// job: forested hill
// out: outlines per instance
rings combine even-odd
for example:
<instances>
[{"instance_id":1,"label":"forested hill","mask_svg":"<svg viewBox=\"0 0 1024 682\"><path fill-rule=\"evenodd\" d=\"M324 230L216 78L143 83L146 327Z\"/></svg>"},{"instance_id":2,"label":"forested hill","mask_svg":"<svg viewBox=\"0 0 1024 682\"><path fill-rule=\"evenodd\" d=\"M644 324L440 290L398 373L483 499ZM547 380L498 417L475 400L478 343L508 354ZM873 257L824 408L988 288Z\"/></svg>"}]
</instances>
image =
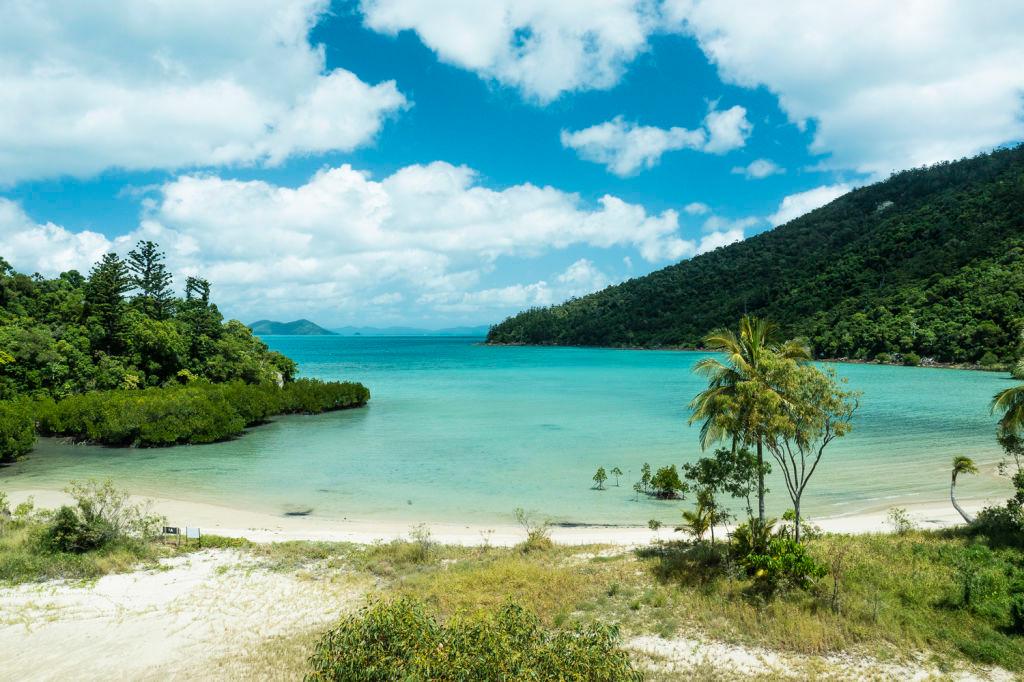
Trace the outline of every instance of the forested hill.
<instances>
[{"instance_id":1,"label":"forested hill","mask_svg":"<svg viewBox=\"0 0 1024 682\"><path fill-rule=\"evenodd\" d=\"M787 333L807 337L819 357L872 358L881 353L911 353L948 362L1009 361L1014 357L1024 315L1024 145L964 160L901 172L880 183L861 188L783 226L605 290L552 307L525 311L491 328L489 343L508 343L654 347L699 345L703 334L716 327L733 325L744 312L765 316L781 324Z\"/></svg>"}]
</instances>

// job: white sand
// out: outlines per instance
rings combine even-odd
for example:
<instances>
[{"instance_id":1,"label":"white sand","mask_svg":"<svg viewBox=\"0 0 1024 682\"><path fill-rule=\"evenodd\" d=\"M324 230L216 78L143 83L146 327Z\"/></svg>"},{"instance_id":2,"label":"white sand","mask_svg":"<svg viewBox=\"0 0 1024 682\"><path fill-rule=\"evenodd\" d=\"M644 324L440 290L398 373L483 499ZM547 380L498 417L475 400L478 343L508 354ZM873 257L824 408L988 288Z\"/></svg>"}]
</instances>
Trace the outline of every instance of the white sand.
<instances>
[{"instance_id":1,"label":"white sand","mask_svg":"<svg viewBox=\"0 0 1024 682\"><path fill-rule=\"evenodd\" d=\"M198 526L204 533L235 537L244 537L256 542L271 542L295 540L345 541L363 543L407 537L412 524L407 521L353 521L329 519L313 515L290 517L199 502L139 497L153 502L153 511L166 517L168 524L181 527ZM596 544L638 545L657 539L682 538L669 528L654 532L645 527L601 526L555 527L551 531L552 540L565 545ZM486 541L495 546L510 546L522 541L526 534L517 526L487 526L476 524L426 523L434 539L445 544L478 545ZM888 532L892 530L887 518L889 509L825 518L810 518L812 522L829 532L848 533ZM964 521L947 502L903 506L917 525L927 530L956 525ZM54 508L71 500L65 493L53 490L27 489L8 492L13 505L33 496L37 507ZM970 513L995 502L989 500L961 500L962 504Z\"/></svg>"},{"instance_id":2,"label":"white sand","mask_svg":"<svg viewBox=\"0 0 1024 682\"><path fill-rule=\"evenodd\" d=\"M0 680L110 680L231 678L233 670L217 670L217 662L226 657L242 659L251 648L273 637L326 626L357 601L361 593L350 584L304 578L299 575L268 571L255 565L252 557L232 550L210 550L163 561L161 569L106 576L89 585L57 581L0 588Z\"/></svg>"}]
</instances>

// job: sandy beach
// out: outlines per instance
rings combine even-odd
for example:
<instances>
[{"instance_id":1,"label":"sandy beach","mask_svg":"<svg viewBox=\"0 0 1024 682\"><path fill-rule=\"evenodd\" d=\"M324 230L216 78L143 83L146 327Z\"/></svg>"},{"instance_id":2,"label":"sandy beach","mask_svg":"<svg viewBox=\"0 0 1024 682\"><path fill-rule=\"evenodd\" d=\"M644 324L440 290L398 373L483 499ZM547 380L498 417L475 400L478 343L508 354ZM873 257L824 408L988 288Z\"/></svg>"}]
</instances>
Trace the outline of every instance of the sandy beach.
<instances>
[{"instance_id":1,"label":"sandy beach","mask_svg":"<svg viewBox=\"0 0 1024 682\"><path fill-rule=\"evenodd\" d=\"M295 540L371 543L407 537L414 523L407 521L355 521L331 519L317 516L285 516L200 502L137 496L134 500L151 504L153 512L165 517L169 525L199 527L204 533L229 537L243 537L255 542L277 542ZM599 526L576 525L569 527L553 525L550 536L557 543L568 545L601 544L631 546L683 536L666 527L656 532L642 526ZM510 546L521 542L525 536L523 529L515 525L486 525L425 522L435 540L445 544ZM827 532L842 533L891 532L887 509L830 517L809 517L810 521ZM896 504L906 509L911 520L922 529L935 529L956 525L964 521L947 501L918 504ZM72 500L65 492L48 489L25 489L8 491L12 506L32 497L37 508L55 508ZM959 503L972 514L986 505L1000 503L994 499L964 499Z\"/></svg>"}]
</instances>

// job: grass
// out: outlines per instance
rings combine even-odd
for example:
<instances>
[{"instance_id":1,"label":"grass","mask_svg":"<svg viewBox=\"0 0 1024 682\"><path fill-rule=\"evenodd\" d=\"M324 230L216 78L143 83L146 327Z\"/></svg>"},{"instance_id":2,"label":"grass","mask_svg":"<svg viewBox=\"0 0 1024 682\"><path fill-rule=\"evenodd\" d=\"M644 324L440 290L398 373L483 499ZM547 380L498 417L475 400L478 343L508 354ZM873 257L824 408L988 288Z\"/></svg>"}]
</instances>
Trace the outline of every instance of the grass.
<instances>
[{"instance_id":1,"label":"grass","mask_svg":"<svg viewBox=\"0 0 1024 682\"><path fill-rule=\"evenodd\" d=\"M943 670L968 662L1024 671L1024 638L1012 632L996 590L982 589L1024 569L1024 553L1014 548L990 548L973 539L952 533L914 531L901 535L822 536L809 542L810 552L830 568L830 575L809 590L791 590L769 600L756 594L749 579L713 559L721 554L682 543L662 543L636 552L606 547L491 548L438 545L422 532L412 540L365 545L318 542L251 543L244 540L204 536L201 548L230 548L252 554L262 568L304 574L319 579L355 580L368 588L368 597L407 596L422 600L443 619L497 607L509 598L538 614L545 625L559 627L600 622L618 624L624 635L705 636L722 641L808 655L848 652L897 661L920 655ZM38 548L39 523L9 521L0 533L0 582L12 583L60 578L89 579L199 549L158 543L120 543L81 555L47 554ZM297 666L310 642L308 632L298 639L282 638L278 643ZM970 605L963 604L964 582L969 579L977 596ZM692 671L696 679L720 679L710 670Z\"/></svg>"}]
</instances>

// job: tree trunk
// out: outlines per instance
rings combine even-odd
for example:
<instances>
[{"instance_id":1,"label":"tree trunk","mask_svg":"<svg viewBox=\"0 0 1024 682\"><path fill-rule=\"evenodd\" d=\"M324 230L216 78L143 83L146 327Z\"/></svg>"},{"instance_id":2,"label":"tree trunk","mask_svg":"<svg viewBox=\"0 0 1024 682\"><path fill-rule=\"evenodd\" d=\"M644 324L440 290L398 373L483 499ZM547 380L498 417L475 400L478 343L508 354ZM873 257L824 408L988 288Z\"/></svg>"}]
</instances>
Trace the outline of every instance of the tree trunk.
<instances>
[{"instance_id":1,"label":"tree trunk","mask_svg":"<svg viewBox=\"0 0 1024 682\"><path fill-rule=\"evenodd\" d=\"M800 509L800 505L799 499L794 502L795 522L795 539L798 544L800 541L801 522Z\"/></svg>"},{"instance_id":2,"label":"tree trunk","mask_svg":"<svg viewBox=\"0 0 1024 682\"><path fill-rule=\"evenodd\" d=\"M962 516L966 523L970 524L974 522L974 518L967 513L956 501L955 494L956 477L955 473L952 477L950 492L950 496L952 504L958 513Z\"/></svg>"},{"instance_id":3,"label":"tree trunk","mask_svg":"<svg viewBox=\"0 0 1024 682\"><path fill-rule=\"evenodd\" d=\"M758 437L757 445L758 487L758 504L759 520L763 526L765 519L765 503L764 480L763 453L763 447L762 438Z\"/></svg>"}]
</instances>

